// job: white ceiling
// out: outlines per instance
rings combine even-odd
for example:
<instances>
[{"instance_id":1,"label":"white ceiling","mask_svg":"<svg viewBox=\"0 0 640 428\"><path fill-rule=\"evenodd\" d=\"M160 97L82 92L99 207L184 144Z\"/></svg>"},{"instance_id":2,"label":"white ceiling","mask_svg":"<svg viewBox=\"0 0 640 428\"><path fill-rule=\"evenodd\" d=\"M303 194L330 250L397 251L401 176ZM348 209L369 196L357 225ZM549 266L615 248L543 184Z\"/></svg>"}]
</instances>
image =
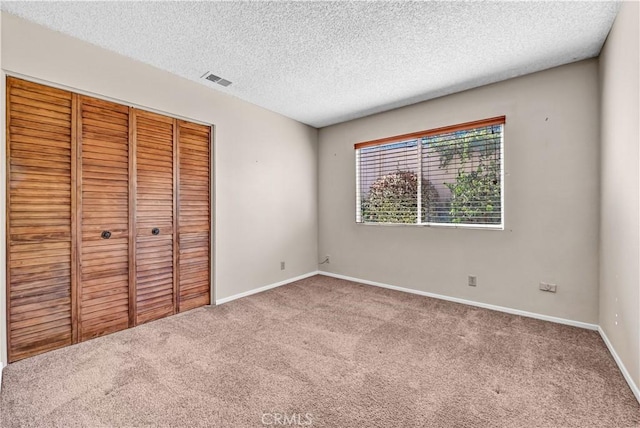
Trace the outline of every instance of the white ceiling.
<instances>
[{"instance_id":1,"label":"white ceiling","mask_svg":"<svg viewBox=\"0 0 640 428\"><path fill-rule=\"evenodd\" d=\"M21 2L1 1L2 10L187 78L316 127L325 126L598 55L618 10L618 2L256 2ZM227 88L200 78L207 70L232 82Z\"/></svg>"}]
</instances>

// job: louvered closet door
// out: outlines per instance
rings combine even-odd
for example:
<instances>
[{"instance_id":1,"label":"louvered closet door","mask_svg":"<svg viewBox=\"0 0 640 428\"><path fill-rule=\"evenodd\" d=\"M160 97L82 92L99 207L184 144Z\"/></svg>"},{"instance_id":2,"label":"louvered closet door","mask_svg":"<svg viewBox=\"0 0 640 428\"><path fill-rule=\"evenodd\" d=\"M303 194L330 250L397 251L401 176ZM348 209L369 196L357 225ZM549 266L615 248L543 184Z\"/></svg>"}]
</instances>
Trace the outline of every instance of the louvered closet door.
<instances>
[{"instance_id":1,"label":"louvered closet door","mask_svg":"<svg viewBox=\"0 0 640 428\"><path fill-rule=\"evenodd\" d=\"M78 284L78 324L79 340L84 340L127 328L129 324L129 107L88 97L80 96L78 103L78 150L80 154L78 165L78 200L81 223L78 252L80 263L80 280Z\"/></svg>"},{"instance_id":2,"label":"louvered closet door","mask_svg":"<svg viewBox=\"0 0 640 428\"><path fill-rule=\"evenodd\" d=\"M151 113L134 110L136 179L136 304L136 323L138 324L164 317L175 313L174 259L174 152L174 119Z\"/></svg>"},{"instance_id":3,"label":"louvered closet door","mask_svg":"<svg viewBox=\"0 0 640 428\"><path fill-rule=\"evenodd\" d=\"M210 303L210 221L211 216L210 179L210 153L211 127L179 121L178 139L179 157L179 300L179 311L184 311Z\"/></svg>"},{"instance_id":4,"label":"louvered closet door","mask_svg":"<svg viewBox=\"0 0 640 428\"><path fill-rule=\"evenodd\" d=\"M72 286L74 270L72 263L74 248L72 233L75 207L71 189L74 185L75 154L72 142L72 105L76 97L68 92L12 78L7 78L7 151L9 188L7 258L9 361L13 361L71 344L73 331Z\"/></svg>"}]
</instances>

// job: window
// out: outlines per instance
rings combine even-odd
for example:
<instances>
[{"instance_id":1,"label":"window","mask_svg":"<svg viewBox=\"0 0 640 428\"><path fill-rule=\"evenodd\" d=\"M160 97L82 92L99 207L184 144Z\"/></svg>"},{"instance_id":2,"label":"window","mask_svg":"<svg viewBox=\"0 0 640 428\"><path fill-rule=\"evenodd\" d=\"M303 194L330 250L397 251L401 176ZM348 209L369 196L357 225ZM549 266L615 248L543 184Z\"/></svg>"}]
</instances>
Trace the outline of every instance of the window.
<instances>
[{"instance_id":1,"label":"window","mask_svg":"<svg viewBox=\"0 0 640 428\"><path fill-rule=\"evenodd\" d=\"M503 229L503 132L505 116L356 144L356 222L361 223L444 225L493 228Z\"/></svg>"}]
</instances>

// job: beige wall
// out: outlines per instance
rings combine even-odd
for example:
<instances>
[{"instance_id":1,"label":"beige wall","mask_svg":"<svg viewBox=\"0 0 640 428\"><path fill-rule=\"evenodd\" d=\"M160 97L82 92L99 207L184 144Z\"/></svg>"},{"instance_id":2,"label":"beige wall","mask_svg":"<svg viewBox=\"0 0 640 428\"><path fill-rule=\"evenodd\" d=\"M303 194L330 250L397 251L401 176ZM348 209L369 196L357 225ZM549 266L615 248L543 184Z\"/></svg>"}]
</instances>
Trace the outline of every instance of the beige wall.
<instances>
[{"instance_id":1,"label":"beige wall","mask_svg":"<svg viewBox=\"0 0 640 428\"><path fill-rule=\"evenodd\" d=\"M588 60L321 129L319 140L319 256L332 255L330 264L321 266L325 271L397 286L589 323L598 321L598 65L597 60ZM353 143L497 116L506 115L505 140L505 231L477 230L436 227L362 225L355 224L355 165ZM537 290L539 281L558 284L557 295ZM478 275L478 287L467 285L468 274Z\"/></svg>"},{"instance_id":2,"label":"beige wall","mask_svg":"<svg viewBox=\"0 0 640 428\"><path fill-rule=\"evenodd\" d=\"M317 130L282 116L176 76L3 13L2 18L2 68L8 72L19 73L63 85L215 125L215 243L216 263L214 276L216 300L317 270ZM286 270L280 271L280 261L286 261ZM0 289L3 300L6 293Z\"/></svg>"},{"instance_id":3,"label":"beige wall","mask_svg":"<svg viewBox=\"0 0 640 428\"><path fill-rule=\"evenodd\" d=\"M640 196L640 115L639 18L640 8L638 2L624 2L621 8L600 57L601 116L601 170L600 303L599 323L636 384L640 386Z\"/></svg>"}]
</instances>

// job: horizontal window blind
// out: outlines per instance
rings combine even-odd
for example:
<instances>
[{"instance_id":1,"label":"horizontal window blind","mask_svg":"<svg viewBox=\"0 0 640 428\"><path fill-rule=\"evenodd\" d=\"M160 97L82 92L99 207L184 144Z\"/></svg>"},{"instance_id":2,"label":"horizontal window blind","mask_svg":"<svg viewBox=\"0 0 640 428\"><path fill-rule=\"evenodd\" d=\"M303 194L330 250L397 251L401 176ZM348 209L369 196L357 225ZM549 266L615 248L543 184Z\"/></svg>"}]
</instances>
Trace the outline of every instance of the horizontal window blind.
<instances>
[{"instance_id":1,"label":"horizontal window blind","mask_svg":"<svg viewBox=\"0 0 640 428\"><path fill-rule=\"evenodd\" d=\"M388 223L416 223L418 206L417 193L419 170L418 143L417 139L403 142L388 144L360 149L359 157L360 161L359 187L361 195L367 195L365 199L360 198L361 220L365 222Z\"/></svg>"},{"instance_id":2,"label":"horizontal window blind","mask_svg":"<svg viewBox=\"0 0 640 428\"><path fill-rule=\"evenodd\" d=\"M357 175L356 222L367 223L436 224L464 225L486 227L501 227L503 222L503 130L505 118L499 117L454 126L356 144L356 169Z\"/></svg>"}]
</instances>

